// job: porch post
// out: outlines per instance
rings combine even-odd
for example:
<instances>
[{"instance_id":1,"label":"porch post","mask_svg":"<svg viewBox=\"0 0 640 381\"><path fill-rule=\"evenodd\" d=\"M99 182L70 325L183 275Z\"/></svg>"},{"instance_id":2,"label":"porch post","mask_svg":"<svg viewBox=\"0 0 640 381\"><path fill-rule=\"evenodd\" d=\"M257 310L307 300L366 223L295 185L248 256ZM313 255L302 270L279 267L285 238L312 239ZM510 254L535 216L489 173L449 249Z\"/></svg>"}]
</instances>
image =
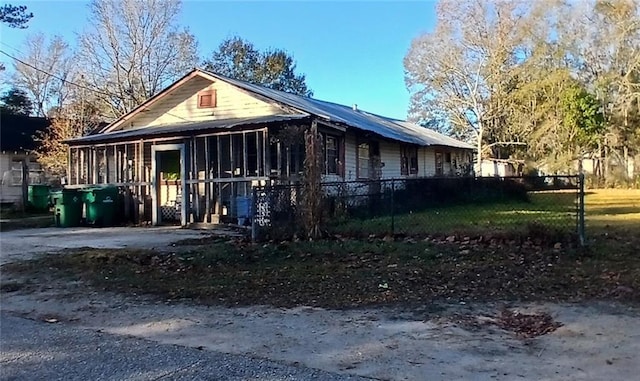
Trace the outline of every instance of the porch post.
<instances>
[{"instance_id":1,"label":"porch post","mask_svg":"<svg viewBox=\"0 0 640 381\"><path fill-rule=\"evenodd\" d=\"M182 195L181 216L181 225L185 227L188 223L188 214L190 205L189 198L189 189L187 186L187 176L188 160L190 160L190 155L187 153L186 144L180 144L180 163L182 175L181 178Z\"/></svg>"}]
</instances>

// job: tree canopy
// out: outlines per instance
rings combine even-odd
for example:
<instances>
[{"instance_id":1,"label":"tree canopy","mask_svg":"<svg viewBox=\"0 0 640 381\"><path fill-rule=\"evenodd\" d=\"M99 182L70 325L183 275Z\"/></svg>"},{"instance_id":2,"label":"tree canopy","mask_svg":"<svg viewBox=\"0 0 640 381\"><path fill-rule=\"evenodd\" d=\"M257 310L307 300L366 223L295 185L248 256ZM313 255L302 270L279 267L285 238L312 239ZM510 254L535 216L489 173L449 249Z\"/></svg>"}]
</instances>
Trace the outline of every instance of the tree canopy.
<instances>
[{"instance_id":1,"label":"tree canopy","mask_svg":"<svg viewBox=\"0 0 640 381\"><path fill-rule=\"evenodd\" d=\"M640 153L640 4L632 0L597 0L586 2L567 2L559 0L524 1L454 0L440 0L437 7L437 23L434 31L415 37L404 61L407 87L412 94L409 115L411 119L468 139L475 139L480 154L477 158L524 159L547 171L570 172L576 169L575 163L586 157L595 158L602 177L610 163L628 163L634 154Z\"/></svg>"},{"instance_id":2,"label":"tree canopy","mask_svg":"<svg viewBox=\"0 0 640 381\"><path fill-rule=\"evenodd\" d=\"M27 12L27 7L22 5L21 6L17 6L6 4L0 7L0 22L8 25L9 27L22 29L27 28L27 24L33 16L32 12Z\"/></svg>"},{"instance_id":3,"label":"tree canopy","mask_svg":"<svg viewBox=\"0 0 640 381\"><path fill-rule=\"evenodd\" d=\"M62 107L71 96L75 89L67 85L67 81L74 81L78 70L75 60L74 53L68 43L59 36L54 36L49 39L42 33L37 33L27 37L24 42L22 52L19 56L20 60L14 62L15 71L13 77L13 83L24 89L33 101L35 114L44 117L52 109ZM34 67L30 63L36 63L47 70Z\"/></svg>"},{"instance_id":4,"label":"tree canopy","mask_svg":"<svg viewBox=\"0 0 640 381\"><path fill-rule=\"evenodd\" d=\"M261 52L250 42L236 36L224 40L213 53L210 59L204 61L204 65L206 69L228 77L253 83L277 90L283 91L305 96L312 96L313 92L306 86L306 79L304 74L296 74L296 64L292 56L282 49L269 49Z\"/></svg>"},{"instance_id":5,"label":"tree canopy","mask_svg":"<svg viewBox=\"0 0 640 381\"><path fill-rule=\"evenodd\" d=\"M90 11L89 26L80 36L79 45L79 60L83 68L84 84L95 90L107 114L114 118L130 111L161 90L170 83L197 65L197 44L194 36L186 29L180 28L177 21L181 6L180 0L93 0L89 6Z\"/></svg>"},{"instance_id":6,"label":"tree canopy","mask_svg":"<svg viewBox=\"0 0 640 381\"><path fill-rule=\"evenodd\" d=\"M32 113L33 109L32 103L25 91L15 87L10 89L6 92L0 97L0 110L5 113L17 115L21 115L28 116Z\"/></svg>"}]
</instances>

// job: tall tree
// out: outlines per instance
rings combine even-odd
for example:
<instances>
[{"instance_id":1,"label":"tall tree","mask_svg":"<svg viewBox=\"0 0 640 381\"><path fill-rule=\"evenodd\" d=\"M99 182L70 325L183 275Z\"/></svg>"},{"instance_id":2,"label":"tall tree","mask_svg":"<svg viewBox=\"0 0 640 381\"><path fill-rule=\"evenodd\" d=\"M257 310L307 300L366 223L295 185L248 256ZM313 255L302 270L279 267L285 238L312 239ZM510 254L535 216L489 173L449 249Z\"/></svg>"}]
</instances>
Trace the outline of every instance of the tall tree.
<instances>
[{"instance_id":1,"label":"tall tree","mask_svg":"<svg viewBox=\"0 0 640 381\"><path fill-rule=\"evenodd\" d=\"M523 140L527 141L527 158L544 168L546 172L558 172L565 173L575 171L575 163L581 164L584 155L597 148L597 142L604 132L604 121L601 102L570 74L569 69L546 70L544 77L532 78L518 89L514 97L516 113L514 120L519 121L520 133Z\"/></svg>"},{"instance_id":2,"label":"tall tree","mask_svg":"<svg viewBox=\"0 0 640 381\"><path fill-rule=\"evenodd\" d=\"M75 81L77 71L74 54L68 44L59 36L54 36L48 41L44 34L38 33L27 37L23 45L23 54L19 57L22 62L18 61L14 63L15 70L13 82L18 86L25 89L33 101L35 114L45 117L50 109L61 107L69 97L72 90L67 81Z\"/></svg>"},{"instance_id":3,"label":"tall tree","mask_svg":"<svg viewBox=\"0 0 640 381\"><path fill-rule=\"evenodd\" d=\"M261 52L250 42L236 36L224 40L210 58L204 62L204 68L225 76L261 85L273 89L310 97L314 93L306 86L306 79L304 74L296 74L296 64L293 58L286 51L279 49L271 49Z\"/></svg>"},{"instance_id":4,"label":"tall tree","mask_svg":"<svg viewBox=\"0 0 640 381\"><path fill-rule=\"evenodd\" d=\"M32 103L27 95L25 91L14 87L9 90L3 94L0 98L0 110L5 113L17 115L23 115L27 116L31 114L33 109Z\"/></svg>"},{"instance_id":5,"label":"tall tree","mask_svg":"<svg viewBox=\"0 0 640 381\"><path fill-rule=\"evenodd\" d=\"M0 22L8 25L9 27L22 29L27 28L27 23L33 16L32 12L27 12L27 6L15 6L8 4L4 4L6 5L0 6Z\"/></svg>"},{"instance_id":6,"label":"tall tree","mask_svg":"<svg viewBox=\"0 0 640 381\"><path fill-rule=\"evenodd\" d=\"M181 2L177 0L93 0L90 4L89 29L82 34L79 41L80 59L85 69L86 84L95 89L102 103L108 106L111 117L117 117L131 110L158 92L169 83L197 65L197 44L194 36L186 29L180 29L176 22L181 9Z\"/></svg>"},{"instance_id":7,"label":"tall tree","mask_svg":"<svg viewBox=\"0 0 640 381\"><path fill-rule=\"evenodd\" d=\"M583 20L583 27L579 30L585 42L580 46L580 53L583 58L582 62L581 73L586 83L591 83L599 97L606 106L607 132L601 142L601 159L603 163L603 177L607 176L611 156L626 167L632 155L640 153L640 3L632 0L597 0L592 6L586 9L586 14Z\"/></svg>"},{"instance_id":8,"label":"tall tree","mask_svg":"<svg viewBox=\"0 0 640 381\"><path fill-rule=\"evenodd\" d=\"M67 152L68 146L64 142L70 139L86 135L90 131L98 126L102 121L101 111L96 107L97 103L91 97L87 99L75 99L55 110L50 114L51 124L45 131L39 131L34 138L36 144L36 148L34 152L37 160L40 164L45 172L46 177L54 182L67 175Z\"/></svg>"},{"instance_id":9,"label":"tall tree","mask_svg":"<svg viewBox=\"0 0 640 381\"><path fill-rule=\"evenodd\" d=\"M526 1L495 2L484 0L443 0L437 6L437 23L434 31L420 36L414 40L404 61L407 86L412 93L409 118L427 124L431 118L440 118L439 127L460 136L475 139L478 151L476 171L481 176L481 163L484 152L483 147L485 142L497 145L511 142L499 142L499 132L507 125L509 94L515 88L514 84L517 80L517 66L522 61L524 53L522 49L525 44L527 34L530 30L529 19L526 15L530 14L532 5Z\"/></svg>"}]
</instances>

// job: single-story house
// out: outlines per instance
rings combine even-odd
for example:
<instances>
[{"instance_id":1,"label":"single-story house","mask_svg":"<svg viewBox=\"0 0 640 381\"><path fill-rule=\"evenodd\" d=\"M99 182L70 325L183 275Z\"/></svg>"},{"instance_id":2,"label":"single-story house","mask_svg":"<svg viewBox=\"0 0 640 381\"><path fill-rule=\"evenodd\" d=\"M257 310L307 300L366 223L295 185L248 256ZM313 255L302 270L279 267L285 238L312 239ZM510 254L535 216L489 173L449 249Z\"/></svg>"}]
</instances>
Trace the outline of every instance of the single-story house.
<instances>
[{"instance_id":1,"label":"single-story house","mask_svg":"<svg viewBox=\"0 0 640 381\"><path fill-rule=\"evenodd\" d=\"M351 107L274 90L199 69L195 69L127 114L86 136L69 141L68 184L80 186L87 184L112 184L126 188L138 203L138 214L155 225L173 219L184 225L195 222L216 222L235 217L241 212L240 200L246 199L255 186L284 183L294 183L300 180L304 169L305 143L301 133L311 128L318 133L322 141L323 181L341 181L462 175L468 173L472 164L473 146L409 122L384 117Z\"/></svg>"},{"instance_id":2,"label":"single-story house","mask_svg":"<svg viewBox=\"0 0 640 381\"><path fill-rule=\"evenodd\" d=\"M35 148L35 142L33 137L38 131L43 131L50 125L50 121L46 118L10 114L2 112L0 116L0 174L2 174L0 192L0 203L4 206L11 206L18 207L23 204L24 186L28 184L38 184L43 180L41 167L32 152ZM29 171L27 175L23 177L23 170Z\"/></svg>"}]
</instances>

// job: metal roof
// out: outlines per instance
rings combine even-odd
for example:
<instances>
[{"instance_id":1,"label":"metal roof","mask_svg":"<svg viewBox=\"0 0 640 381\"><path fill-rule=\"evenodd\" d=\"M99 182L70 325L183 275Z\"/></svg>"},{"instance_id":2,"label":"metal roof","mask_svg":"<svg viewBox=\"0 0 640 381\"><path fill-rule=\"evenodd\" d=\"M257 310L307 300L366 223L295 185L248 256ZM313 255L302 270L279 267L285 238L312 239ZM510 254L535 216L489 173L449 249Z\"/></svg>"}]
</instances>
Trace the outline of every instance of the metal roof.
<instances>
[{"instance_id":1,"label":"metal roof","mask_svg":"<svg viewBox=\"0 0 640 381\"><path fill-rule=\"evenodd\" d=\"M175 136L180 134L187 135L192 132L219 129L229 129L242 126L249 125L263 124L275 122L290 121L304 119L309 115L295 114L293 115L275 115L247 118L239 118L185 123L147 127L123 130L107 133L101 133L68 140L66 143L75 144L105 142L117 140L135 139L145 137L171 135Z\"/></svg>"},{"instance_id":2,"label":"metal roof","mask_svg":"<svg viewBox=\"0 0 640 381\"><path fill-rule=\"evenodd\" d=\"M322 118L328 121L340 123L363 130L375 133L381 136L391 139L423 146L431 146L435 145L469 149L474 149L475 147L465 142L460 141L427 128L409 122L372 114L361 110L355 110L351 107L271 89L243 81L230 78L206 70L198 69L204 73L245 90L262 96L302 111Z\"/></svg>"}]
</instances>

